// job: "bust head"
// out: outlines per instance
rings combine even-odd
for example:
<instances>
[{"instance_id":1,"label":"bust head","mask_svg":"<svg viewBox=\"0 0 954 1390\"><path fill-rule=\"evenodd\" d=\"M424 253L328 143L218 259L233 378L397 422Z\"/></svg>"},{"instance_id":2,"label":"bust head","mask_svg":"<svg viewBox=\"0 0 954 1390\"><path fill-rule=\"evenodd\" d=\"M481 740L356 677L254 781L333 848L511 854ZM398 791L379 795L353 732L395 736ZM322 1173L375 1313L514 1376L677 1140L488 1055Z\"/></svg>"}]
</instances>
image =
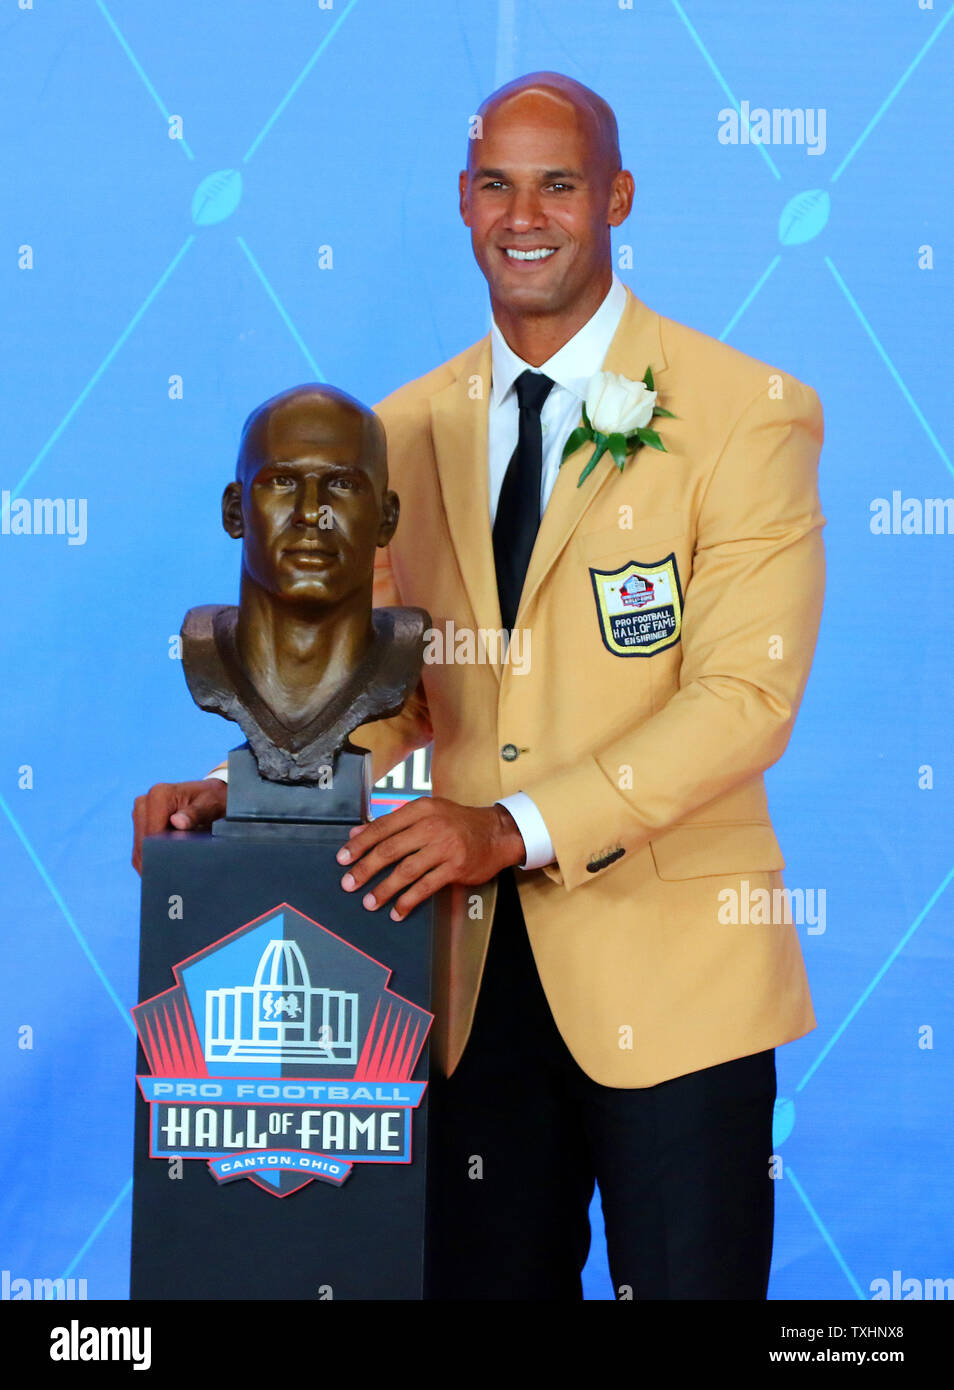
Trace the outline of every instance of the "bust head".
<instances>
[{"instance_id":1,"label":"bust head","mask_svg":"<svg viewBox=\"0 0 954 1390\"><path fill-rule=\"evenodd\" d=\"M268 400L249 415L242 432L235 479L225 488L222 507L223 524L229 535L243 540L243 589L248 583L277 601L296 607L328 608L365 593L369 607L375 549L390 542L400 514L397 495L389 489L384 428L376 414L346 393L331 386L309 385L290 389Z\"/></svg>"},{"instance_id":2,"label":"bust head","mask_svg":"<svg viewBox=\"0 0 954 1390\"><path fill-rule=\"evenodd\" d=\"M352 731L366 723L396 714L419 679L428 615L419 609L372 608L375 553L394 535L399 513L398 497L388 486L385 431L377 415L348 394L329 385L303 385L278 394L251 413L242 431L235 477L222 494L222 520L227 533L243 542L239 606L207 605L189 611L182 628L184 673L196 703L241 725L262 777L276 782L315 782L334 763Z\"/></svg>"}]
</instances>

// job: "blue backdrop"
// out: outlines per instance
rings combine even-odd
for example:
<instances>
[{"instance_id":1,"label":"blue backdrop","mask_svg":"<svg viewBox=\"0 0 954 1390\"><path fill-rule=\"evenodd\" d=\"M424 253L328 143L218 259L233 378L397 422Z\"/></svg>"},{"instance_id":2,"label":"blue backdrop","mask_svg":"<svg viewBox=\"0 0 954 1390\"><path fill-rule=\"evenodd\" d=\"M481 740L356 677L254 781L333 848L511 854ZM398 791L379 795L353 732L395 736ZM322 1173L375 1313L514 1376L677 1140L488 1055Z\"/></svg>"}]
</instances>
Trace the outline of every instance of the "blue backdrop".
<instances>
[{"instance_id":1,"label":"blue backdrop","mask_svg":"<svg viewBox=\"0 0 954 1390\"><path fill-rule=\"evenodd\" d=\"M790 750L770 776L771 807L788 860L787 883L825 893L824 930L800 928L820 1027L781 1051L774 1298L866 1299L876 1294L954 1296L952 1249L951 1015L952 811L950 550L954 510L922 505L952 495L950 366L952 171L944 97L954 75L954 7L944 0L802 0L772 5L746 0L296 0L1 0L5 142L0 278L4 294L0 487L10 495L0 543L5 661L0 759L1 1267L14 1278L85 1277L90 1297L126 1297L130 1210L138 880L129 865L131 798L153 783L199 775L230 745L225 725L193 708L171 643L187 607L236 594L238 550L219 528L218 508L246 411L274 392L305 379L327 379L371 402L479 338L489 325L486 294L455 205L469 118L488 91L522 71L556 67L597 88L616 108L637 206L615 238L618 272L652 307L792 372L818 389L827 414L822 476L830 582L817 660ZM596 1208L588 1296L612 1298ZM25 534L22 498L42 534Z\"/></svg>"}]
</instances>

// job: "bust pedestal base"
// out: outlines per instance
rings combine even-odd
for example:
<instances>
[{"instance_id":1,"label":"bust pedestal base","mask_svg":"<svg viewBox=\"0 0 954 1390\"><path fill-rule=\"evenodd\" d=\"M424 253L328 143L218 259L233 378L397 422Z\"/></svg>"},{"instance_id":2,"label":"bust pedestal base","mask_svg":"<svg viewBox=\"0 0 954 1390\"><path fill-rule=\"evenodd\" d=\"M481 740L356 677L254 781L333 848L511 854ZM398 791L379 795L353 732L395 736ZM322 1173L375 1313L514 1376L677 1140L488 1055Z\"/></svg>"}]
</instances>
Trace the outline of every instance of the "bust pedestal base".
<instances>
[{"instance_id":1,"label":"bust pedestal base","mask_svg":"<svg viewBox=\"0 0 954 1390\"><path fill-rule=\"evenodd\" d=\"M303 829L259 819L224 835L174 831L145 839L143 857L139 999L135 1014L140 1036L134 1171L131 1296L135 1299L420 1299L423 1295L427 1106L428 1046L432 948L440 895L395 924L386 907L371 913L341 887L336 851L347 839L347 826L300 823ZM248 1163L241 1176L217 1179L210 1164ZM314 1181L293 1164L329 1161Z\"/></svg>"}]
</instances>

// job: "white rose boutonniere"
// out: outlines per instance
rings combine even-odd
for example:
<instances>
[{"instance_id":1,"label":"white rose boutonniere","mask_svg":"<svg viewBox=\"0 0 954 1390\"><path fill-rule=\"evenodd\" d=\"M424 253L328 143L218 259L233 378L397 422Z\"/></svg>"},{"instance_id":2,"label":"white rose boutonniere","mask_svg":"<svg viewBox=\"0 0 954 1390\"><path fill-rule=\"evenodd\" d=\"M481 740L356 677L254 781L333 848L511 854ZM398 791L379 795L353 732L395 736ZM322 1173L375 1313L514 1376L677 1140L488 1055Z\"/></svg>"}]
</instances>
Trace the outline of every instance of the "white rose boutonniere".
<instances>
[{"instance_id":1,"label":"white rose boutonniere","mask_svg":"<svg viewBox=\"0 0 954 1390\"><path fill-rule=\"evenodd\" d=\"M648 426L653 417L677 418L671 412L656 404L657 398L651 367L647 367L643 380L639 383L614 372L597 372L590 381L582 411L583 424L573 431L564 446L561 464L586 441L595 443L594 453L581 473L577 486L581 485L605 452L609 452L622 472L627 455L634 452L644 445L665 452L665 447L657 432Z\"/></svg>"}]
</instances>

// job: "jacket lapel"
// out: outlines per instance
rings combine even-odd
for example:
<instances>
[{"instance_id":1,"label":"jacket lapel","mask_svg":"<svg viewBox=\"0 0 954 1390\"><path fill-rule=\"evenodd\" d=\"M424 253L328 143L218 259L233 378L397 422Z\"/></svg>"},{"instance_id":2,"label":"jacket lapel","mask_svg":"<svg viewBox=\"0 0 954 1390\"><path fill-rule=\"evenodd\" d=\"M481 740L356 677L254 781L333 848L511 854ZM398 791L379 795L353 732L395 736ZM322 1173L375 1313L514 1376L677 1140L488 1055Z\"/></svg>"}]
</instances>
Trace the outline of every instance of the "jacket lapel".
<instances>
[{"instance_id":1,"label":"jacket lapel","mask_svg":"<svg viewBox=\"0 0 954 1390\"><path fill-rule=\"evenodd\" d=\"M581 487L577 486L579 476L593 452L593 444L587 443L567 459L560 469L542 518L523 589L517 622L523 621L538 589L594 500L618 473L612 457L605 454ZM659 316L627 289L627 303L601 368L641 380L647 366L651 366L657 386L667 367L661 343Z\"/></svg>"},{"instance_id":2,"label":"jacket lapel","mask_svg":"<svg viewBox=\"0 0 954 1390\"><path fill-rule=\"evenodd\" d=\"M498 629L501 624L489 513L488 449L488 414L492 361L489 335L462 355L458 376L431 398L431 423L436 462L445 513L464 586L478 628ZM587 510L617 471L612 459L606 454L581 487L576 482L594 447L588 443L568 458L561 468L541 521L522 594L518 622L524 620L534 596ZM659 316L628 290L626 307L603 364L603 369L641 378L648 365L658 380L668 368L661 341ZM501 666L494 662L496 678L501 679ZM474 397L476 382L480 382L480 396Z\"/></svg>"}]
</instances>

